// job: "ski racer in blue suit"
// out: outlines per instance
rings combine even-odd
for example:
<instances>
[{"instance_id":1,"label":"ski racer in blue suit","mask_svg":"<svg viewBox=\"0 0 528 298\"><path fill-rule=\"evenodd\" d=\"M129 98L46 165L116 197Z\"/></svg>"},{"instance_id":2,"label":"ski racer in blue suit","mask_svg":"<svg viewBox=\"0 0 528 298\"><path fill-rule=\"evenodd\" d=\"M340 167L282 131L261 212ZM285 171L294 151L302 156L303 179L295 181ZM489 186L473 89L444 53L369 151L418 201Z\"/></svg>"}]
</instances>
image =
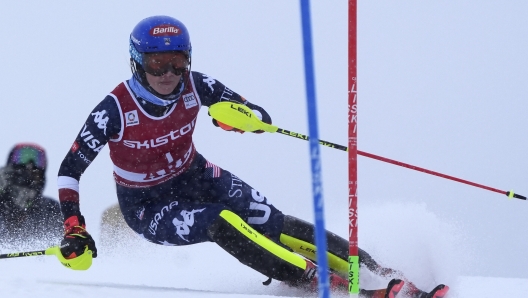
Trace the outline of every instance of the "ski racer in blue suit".
<instances>
[{"instance_id":1,"label":"ski racer in blue suit","mask_svg":"<svg viewBox=\"0 0 528 298\"><path fill-rule=\"evenodd\" d=\"M179 21L169 16L153 16L140 21L131 32L129 44L133 77L121 83L92 110L60 166L58 177L59 196L64 220L65 235L60 249L65 258L75 258L85 253L86 246L96 258L97 250L94 241L88 232L79 205L79 178L104 146L108 143L113 164L118 202L124 218L130 228L150 242L171 246L189 245L213 241L244 264L258 271L268 278L283 281L290 285L316 289L317 280L313 239L314 233L312 224L282 213L261 193L232 173L212 163L197 151L192 139L199 109L223 101L241 103L252 109L265 123L271 123L271 117L264 109L250 102L212 77L196 71L191 71L192 52L188 29ZM329 232L329 255L335 256L330 277L331 288L348 289L347 270L348 241ZM378 273L384 270L362 250L360 262ZM213 120L214 124L226 130L237 130Z\"/></svg>"}]
</instances>

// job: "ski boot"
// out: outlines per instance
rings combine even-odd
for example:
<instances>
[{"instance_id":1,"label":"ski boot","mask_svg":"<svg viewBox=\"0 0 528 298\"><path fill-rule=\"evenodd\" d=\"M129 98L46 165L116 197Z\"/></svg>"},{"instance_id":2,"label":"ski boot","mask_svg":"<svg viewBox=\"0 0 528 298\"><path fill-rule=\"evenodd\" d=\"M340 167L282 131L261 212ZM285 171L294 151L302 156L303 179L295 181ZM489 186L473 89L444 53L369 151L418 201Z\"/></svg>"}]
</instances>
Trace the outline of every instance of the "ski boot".
<instances>
[{"instance_id":1,"label":"ski boot","mask_svg":"<svg viewBox=\"0 0 528 298\"><path fill-rule=\"evenodd\" d=\"M449 287L443 284L439 284L441 285L436 286L432 291L428 293L424 291L417 289L419 288L414 287L406 291L409 296L413 298L444 298L449 290Z\"/></svg>"},{"instance_id":2,"label":"ski boot","mask_svg":"<svg viewBox=\"0 0 528 298\"><path fill-rule=\"evenodd\" d=\"M389 283L386 289L368 290L360 290L359 298L395 298L403 287L405 283L405 282L399 279L392 279Z\"/></svg>"}]
</instances>

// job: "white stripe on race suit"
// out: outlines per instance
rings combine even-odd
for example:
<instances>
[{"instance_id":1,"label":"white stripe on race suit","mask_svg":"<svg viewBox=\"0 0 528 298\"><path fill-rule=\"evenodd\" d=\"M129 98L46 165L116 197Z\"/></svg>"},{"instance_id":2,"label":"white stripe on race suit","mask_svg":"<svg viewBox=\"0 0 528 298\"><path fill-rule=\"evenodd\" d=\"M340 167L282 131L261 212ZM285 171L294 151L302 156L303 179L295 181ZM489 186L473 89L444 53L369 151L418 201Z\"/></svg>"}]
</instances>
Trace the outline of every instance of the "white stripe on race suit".
<instances>
[{"instance_id":1,"label":"white stripe on race suit","mask_svg":"<svg viewBox=\"0 0 528 298\"><path fill-rule=\"evenodd\" d=\"M77 192L79 192L79 181L71 177L67 176L58 176L57 183L58 189L62 189L64 188L71 189Z\"/></svg>"}]
</instances>

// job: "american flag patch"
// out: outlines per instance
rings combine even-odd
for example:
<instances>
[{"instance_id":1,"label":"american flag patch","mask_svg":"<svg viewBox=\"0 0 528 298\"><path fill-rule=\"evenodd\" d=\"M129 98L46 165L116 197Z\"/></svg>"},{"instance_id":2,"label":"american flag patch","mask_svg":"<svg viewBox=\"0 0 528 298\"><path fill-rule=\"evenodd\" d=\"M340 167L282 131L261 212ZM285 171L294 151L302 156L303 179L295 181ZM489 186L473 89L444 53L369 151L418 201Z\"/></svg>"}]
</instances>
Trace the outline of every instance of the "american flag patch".
<instances>
[{"instance_id":1,"label":"american flag patch","mask_svg":"<svg viewBox=\"0 0 528 298\"><path fill-rule=\"evenodd\" d=\"M144 216L145 211L145 207L142 207L142 208L136 211L136 215L138 219L142 220Z\"/></svg>"},{"instance_id":2,"label":"american flag patch","mask_svg":"<svg viewBox=\"0 0 528 298\"><path fill-rule=\"evenodd\" d=\"M221 172L221 168L212 163L208 161L206 163L206 172L205 170L206 175L208 175L213 178L217 178L220 177Z\"/></svg>"}]
</instances>

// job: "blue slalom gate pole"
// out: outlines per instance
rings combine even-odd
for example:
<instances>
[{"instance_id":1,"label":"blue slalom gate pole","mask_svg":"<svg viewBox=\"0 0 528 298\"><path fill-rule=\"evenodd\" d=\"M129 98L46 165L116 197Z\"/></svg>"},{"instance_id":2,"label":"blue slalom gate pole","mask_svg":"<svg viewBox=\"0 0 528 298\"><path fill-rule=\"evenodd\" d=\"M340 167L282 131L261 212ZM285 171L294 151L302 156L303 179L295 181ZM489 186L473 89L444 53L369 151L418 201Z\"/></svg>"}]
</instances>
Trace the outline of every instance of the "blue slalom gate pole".
<instances>
[{"instance_id":1,"label":"blue slalom gate pole","mask_svg":"<svg viewBox=\"0 0 528 298\"><path fill-rule=\"evenodd\" d=\"M316 253L318 268L318 276L319 298L329 298L329 293L328 261L326 254L327 249L326 238L326 232L324 218L324 208L321 165L319 146L318 128L316 98L313 58L312 35L311 28L310 4L309 0L300 0L301 11L303 42L306 87L309 128L309 140L312 177L312 184L313 202L315 218L315 235Z\"/></svg>"}]
</instances>

